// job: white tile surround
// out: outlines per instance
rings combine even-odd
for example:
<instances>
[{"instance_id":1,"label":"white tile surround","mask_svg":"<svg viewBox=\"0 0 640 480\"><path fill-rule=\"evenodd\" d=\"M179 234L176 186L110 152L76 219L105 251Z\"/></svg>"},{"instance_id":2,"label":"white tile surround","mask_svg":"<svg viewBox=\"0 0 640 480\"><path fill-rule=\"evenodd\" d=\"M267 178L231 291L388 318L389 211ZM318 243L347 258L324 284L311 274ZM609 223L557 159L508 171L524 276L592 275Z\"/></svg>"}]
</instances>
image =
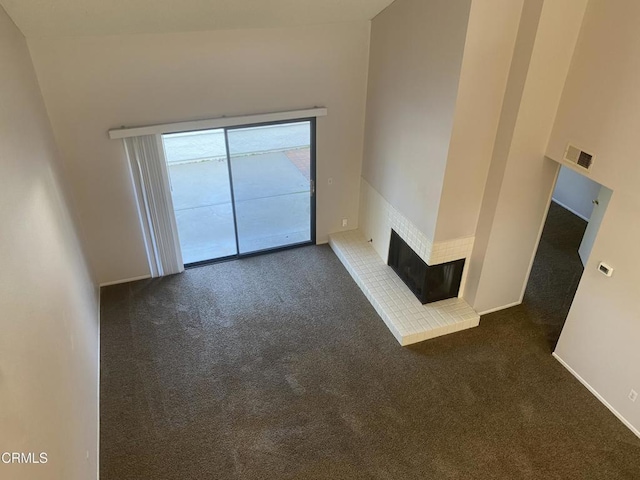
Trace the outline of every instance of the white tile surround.
<instances>
[{"instance_id":1,"label":"white tile surround","mask_svg":"<svg viewBox=\"0 0 640 480\"><path fill-rule=\"evenodd\" d=\"M466 237L443 242L433 242L427 237L409 220L389 203L365 180L361 178L359 218L359 229L367 240L372 240L371 244L384 263L387 264L391 229L395 230L412 249L429 265L435 265L465 258L467 259L463 273L459 296L463 296L466 282L469 261L474 243L474 237Z\"/></svg>"},{"instance_id":2,"label":"white tile surround","mask_svg":"<svg viewBox=\"0 0 640 480\"><path fill-rule=\"evenodd\" d=\"M479 315L461 298L454 298L423 305L389 266L385 263L358 229L330 235L329 244L359 286L396 339L403 346L473 327L479 324Z\"/></svg>"},{"instance_id":3,"label":"white tile surround","mask_svg":"<svg viewBox=\"0 0 640 480\"><path fill-rule=\"evenodd\" d=\"M434 265L470 257L474 242L474 237L466 237L443 242L433 242L427 237L409 220L389 203L365 180L361 178L359 221L359 228L368 240L373 239L373 246L385 263L387 261L391 229L395 230L420 257L429 265Z\"/></svg>"}]
</instances>

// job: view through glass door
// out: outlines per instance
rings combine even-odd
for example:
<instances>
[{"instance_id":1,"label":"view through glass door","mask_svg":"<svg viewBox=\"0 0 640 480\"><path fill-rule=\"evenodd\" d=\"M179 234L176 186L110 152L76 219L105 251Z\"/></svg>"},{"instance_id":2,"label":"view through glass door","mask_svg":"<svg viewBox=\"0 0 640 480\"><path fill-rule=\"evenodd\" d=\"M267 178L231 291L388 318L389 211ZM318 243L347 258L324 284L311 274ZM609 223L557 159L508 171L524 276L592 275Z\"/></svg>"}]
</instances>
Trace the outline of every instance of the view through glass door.
<instances>
[{"instance_id":1,"label":"view through glass door","mask_svg":"<svg viewBox=\"0 0 640 480\"><path fill-rule=\"evenodd\" d=\"M185 265L193 264L311 243L315 240L314 164L315 122L311 120L285 122L163 135L163 141L170 179L172 196L183 258Z\"/></svg>"},{"instance_id":2,"label":"view through glass door","mask_svg":"<svg viewBox=\"0 0 640 480\"><path fill-rule=\"evenodd\" d=\"M224 129L162 135L168 168L175 215L184 263L189 264L211 259L233 256L237 254L234 220L226 150Z\"/></svg>"},{"instance_id":3,"label":"view through glass door","mask_svg":"<svg viewBox=\"0 0 640 480\"><path fill-rule=\"evenodd\" d=\"M311 174L310 121L293 123L228 129L228 148L231 161L232 183L234 195L239 254L243 254L311 241Z\"/></svg>"}]
</instances>

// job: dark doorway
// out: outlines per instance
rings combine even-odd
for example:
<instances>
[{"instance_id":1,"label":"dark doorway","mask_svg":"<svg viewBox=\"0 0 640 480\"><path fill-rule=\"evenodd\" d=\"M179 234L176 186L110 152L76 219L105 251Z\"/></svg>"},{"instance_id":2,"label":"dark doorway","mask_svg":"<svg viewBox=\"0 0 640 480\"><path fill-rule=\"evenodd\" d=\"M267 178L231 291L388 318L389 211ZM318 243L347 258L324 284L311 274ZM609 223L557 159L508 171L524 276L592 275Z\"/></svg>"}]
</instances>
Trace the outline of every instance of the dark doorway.
<instances>
[{"instance_id":1,"label":"dark doorway","mask_svg":"<svg viewBox=\"0 0 640 480\"><path fill-rule=\"evenodd\" d=\"M552 351L554 350L565 322L584 269L578 251L584 235L588 222L553 201L550 207L523 300L523 306L528 310L534 310L536 314L530 316L536 324L541 324Z\"/></svg>"}]
</instances>

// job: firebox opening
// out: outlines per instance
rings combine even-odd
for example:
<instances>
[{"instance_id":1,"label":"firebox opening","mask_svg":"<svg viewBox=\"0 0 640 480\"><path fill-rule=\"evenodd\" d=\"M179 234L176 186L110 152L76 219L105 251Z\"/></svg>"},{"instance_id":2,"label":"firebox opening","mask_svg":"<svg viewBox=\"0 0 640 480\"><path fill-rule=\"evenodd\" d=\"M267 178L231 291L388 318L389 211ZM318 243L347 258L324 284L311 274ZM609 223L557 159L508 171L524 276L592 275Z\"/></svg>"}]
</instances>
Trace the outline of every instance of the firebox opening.
<instances>
[{"instance_id":1,"label":"firebox opening","mask_svg":"<svg viewBox=\"0 0 640 480\"><path fill-rule=\"evenodd\" d=\"M431 266L424 262L418 255L395 231L391 229L391 238L389 250L388 263L396 273L416 296L422 304L430 303L458 296L465 260L462 259Z\"/></svg>"}]
</instances>

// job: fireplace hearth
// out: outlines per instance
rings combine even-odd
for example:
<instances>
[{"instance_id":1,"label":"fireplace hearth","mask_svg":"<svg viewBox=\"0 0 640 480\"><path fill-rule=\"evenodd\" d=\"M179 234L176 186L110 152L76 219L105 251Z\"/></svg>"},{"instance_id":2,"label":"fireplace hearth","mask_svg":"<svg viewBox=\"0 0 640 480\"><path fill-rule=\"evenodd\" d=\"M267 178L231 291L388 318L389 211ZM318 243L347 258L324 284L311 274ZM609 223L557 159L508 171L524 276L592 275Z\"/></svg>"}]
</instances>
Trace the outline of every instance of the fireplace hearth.
<instances>
[{"instance_id":1,"label":"fireplace hearth","mask_svg":"<svg viewBox=\"0 0 640 480\"><path fill-rule=\"evenodd\" d=\"M398 342L404 346L478 326L480 317L462 297L451 298L423 305L413 294L381 257L369 241L370 235L363 235L360 230L352 230L329 235L330 246ZM453 254L440 252L440 256L448 255L451 259Z\"/></svg>"},{"instance_id":2,"label":"fireplace hearth","mask_svg":"<svg viewBox=\"0 0 640 480\"><path fill-rule=\"evenodd\" d=\"M389 249L388 264L414 294L422 304L430 303L451 298L457 297L459 292L465 260L461 259L450 262L430 266L392 229Z\"/></svg>"}]
</instances>

